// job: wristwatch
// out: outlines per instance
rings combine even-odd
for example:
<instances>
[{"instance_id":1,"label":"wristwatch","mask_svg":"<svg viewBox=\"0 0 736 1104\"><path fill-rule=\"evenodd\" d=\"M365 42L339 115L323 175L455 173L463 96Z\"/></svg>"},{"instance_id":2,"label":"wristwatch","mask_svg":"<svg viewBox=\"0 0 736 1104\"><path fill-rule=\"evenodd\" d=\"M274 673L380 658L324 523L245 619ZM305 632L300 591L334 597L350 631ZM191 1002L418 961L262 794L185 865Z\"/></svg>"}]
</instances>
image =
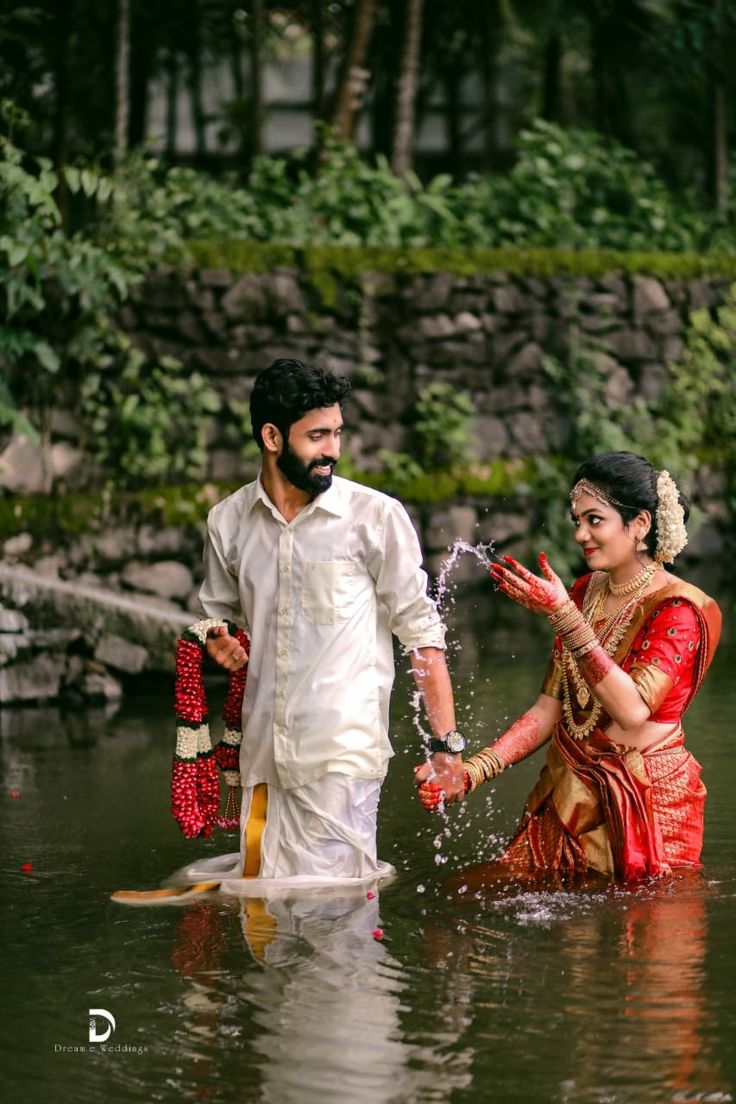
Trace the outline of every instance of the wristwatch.
<instances>
[{"instance_id":1,"label":"wristwatch","mask_svg":"<svg viewBox=\"0 0 736 1104\"><path fill-rule=\"evenodd\" d=\"M432 738L429 742L429 748L431 753L442 752L452 754L460 754L466 749L466 739L462 732L458 730L452 730L440 738Z\"/></svg>"}]
</instances>

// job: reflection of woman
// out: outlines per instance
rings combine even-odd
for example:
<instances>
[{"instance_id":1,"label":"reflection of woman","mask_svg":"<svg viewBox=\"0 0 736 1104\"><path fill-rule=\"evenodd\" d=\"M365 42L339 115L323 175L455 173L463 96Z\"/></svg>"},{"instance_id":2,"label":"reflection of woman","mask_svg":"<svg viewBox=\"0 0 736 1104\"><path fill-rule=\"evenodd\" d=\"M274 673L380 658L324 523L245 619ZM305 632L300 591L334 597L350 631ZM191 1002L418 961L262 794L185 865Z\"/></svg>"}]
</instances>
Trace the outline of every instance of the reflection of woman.
<instances>
[{"instance_id":1,"label":"reflection of woman","mask_svg":"<svg viewBox=\"0 0 736 1104\"><path fill-rule=\"evenodd\" d=\"M625 881L700 864L705 792L698 763L686 749L680 719L700 686L719 640L721 617L716 603L700 590L669 575L664 568L684 546L687 505L667 472L659 472L635 453L618 452L595 456L577 470L570 499L576 540L592 572L575 582L570 594L540 554L541 578L505 556L506 567L494 564L490 571L500 590L534 613L546 615L557 635L539 699L494 744L462 763L459 757L441 772L422 765L415 776L423 806L435 808L441 800L456 801L552 739L543 773L528 799L523 820L499 862L516 872L595 870Z\"/></svg>"}]
</instances>

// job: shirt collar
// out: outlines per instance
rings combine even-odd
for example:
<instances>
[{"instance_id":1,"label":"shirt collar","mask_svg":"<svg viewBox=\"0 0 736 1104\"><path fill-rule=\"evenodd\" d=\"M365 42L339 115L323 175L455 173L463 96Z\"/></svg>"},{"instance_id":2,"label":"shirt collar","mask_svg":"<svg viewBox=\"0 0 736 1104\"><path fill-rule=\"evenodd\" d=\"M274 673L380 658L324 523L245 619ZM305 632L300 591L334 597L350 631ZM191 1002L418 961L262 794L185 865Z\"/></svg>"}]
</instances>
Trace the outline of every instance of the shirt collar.
<instances>
[{"instance_id":1,"label":"shirt collar","mask_svg":"<svg viewBox=\"0 0 736 1104\"><path fill-rule=\"evenodd\" d=\"M305 512L311 512L316 509L320 509L339 517L343 517L347 509L347 497L343 479L334 476L331 486L325 491L321 493L305 507ZM249 514L259 501L273 513L277 513L276 508L265 491L262 482L260 471L256 480L251 486L249 500L247 508Z\"/></svg>"}]
</instances>

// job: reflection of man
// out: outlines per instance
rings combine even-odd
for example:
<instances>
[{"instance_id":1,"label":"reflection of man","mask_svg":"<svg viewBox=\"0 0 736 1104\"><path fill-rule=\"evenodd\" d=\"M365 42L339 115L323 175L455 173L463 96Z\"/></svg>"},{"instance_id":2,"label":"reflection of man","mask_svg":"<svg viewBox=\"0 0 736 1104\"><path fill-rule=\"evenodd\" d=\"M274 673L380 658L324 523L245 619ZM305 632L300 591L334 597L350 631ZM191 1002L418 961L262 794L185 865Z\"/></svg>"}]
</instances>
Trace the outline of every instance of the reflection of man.
<instances>
[{"instance_id":1,"label":"reflection of man","mask_svg":"<svg viewBox=\"0 0 736 1104\"><path fill-rule=\"evenodd\" d=\"M391 497L332 475L340 454L343 403L349 390L348 382L314 366L293 360L277 360L257 377L251 400L252 432L262 451L261 475L216 506L209 515L201 603L206 616L242 623L252 639L243 715L241 766L243 792L240 873L268 878L363 879L391 871L376 859L375 830L380 787L392 752L387 733L390 692L394 676L391 632L396 634L410 660L433 734L434 762L439 773L456 765L443 738L459 751L451 687L444 656L444 628L427 593L418 540L404 507ZM206 645L210 655L226 669L236 669L246 661L242 647L223 630L214 630Z\"/></svg>"}]
</instances>

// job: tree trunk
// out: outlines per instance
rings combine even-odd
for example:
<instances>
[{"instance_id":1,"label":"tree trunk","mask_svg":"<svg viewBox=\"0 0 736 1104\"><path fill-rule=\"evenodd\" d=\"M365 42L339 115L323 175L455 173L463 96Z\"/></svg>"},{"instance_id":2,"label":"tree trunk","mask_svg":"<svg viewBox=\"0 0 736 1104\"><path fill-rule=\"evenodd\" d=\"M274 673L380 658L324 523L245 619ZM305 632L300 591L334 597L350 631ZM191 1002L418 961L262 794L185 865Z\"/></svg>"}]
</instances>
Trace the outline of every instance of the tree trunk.
<instances>
[{"instance_id":1,"label":"tree trunk","mask_svg":"<svg viewBox=\"0 0 736 1104\"><path fill-rule=\"evenodd\" d=\"M377 0L358 0L345 55L332 118L332 124L339 138L345 140L352 136L356 112L361 100L369 74L364 68L377 13Z\"/></svg>"},{"instance_id":2,"label":"tree trunk","mask_svg":"<svg viewBox=\"0 0 736 1104\"><path fill-rule=\"evenodd\" d=\"M151 70L151 54L147 24L143 18L137 19L133 14L131 26L130 104L130 114L128 134L129 145L135 147L141 145L146 137L149 86Z\"/></svg>"},{"instance_id":3,"label":"tree trunk","mask_svg":"<svg viewBox=\"0 0 736 1104\"><path fill-rule=\"evenodd\" d=\"M713 83L711 95L712 148L711 175L711 191L714 208L720 213L725 213L728 206L729 193L728 184L728 163L725 92L723 79L716 79Z\"/></svg>"},{"instance_id":4,"label":"tree trunk","mask_svg":"<svg viewBox=\"0 0 736 1104\"><path fill-rule=\"evenodd\" d=\"M202 74L198 46L190 60L190 91L192 114L192 120L195 133L196 153L198 161L201 163L206 155L207 149L205 114L202 96Z\"/></svg>"},{"instance_id":5,"label":"tree trunk","mask_svg":"<svg viewBox=\"0 0 736 1104\"><path fill-rule=\"evenodd\" d=\"M724 214L728 206L729 193L728 182L728 154L726 96L722 42L725 31L723 24L723 0L714 0L714 36L709 53L708 96L709 122L709 167L708 176L710 195L714 209L720 214Z\"/></svg>"},{"instance_id":6,"label":"tree trunk","mask_svg":"<svg viewBox=\"0 0 736 1104\"><path fill-rule=\"evenodd\" d=\"M392 159L392 167L399 176L405 176L412 170L415 133L415 114L417 87L419 75L423 6L423 0L406 0L406 24L397 91L395 132Z\"/></svg>"},{"instance_id":7,"label":"tree trunk","mask_svg":"<svg viewBox=\"0 0 736 1104\"><path fill-rule=\"evenodd\" d=\"M166 68L167 72L166 95L166 147L167 157L172 160L176 155L178 124L179 65L178 57L172 52L168 58Z\"/></svg>"},{"instance_id":8,"label":"tree trunk","mask_svg":"<svg viewBox=\"0 0 736 1104\"><path fill-rule=\"evenodd\" d=\"M69 202L66 181L63 170L68 158L70 112L69 107L69 68L70 22L67 2L59 4L54 16L54 37L51 55L55 97L53 117L53 157L58 176L58 185L56 198L64 226L67 222Z\"/></svg>"},{"instance_id":9,"label":"tree trunk","mask_svg":"<svg viewBox=\"0 0 736 1104\"><path fill-rule=\"evenodd\" d=\"M324 117L325 103L325 41L323 0L312 0L311 8L312 12L311 24L312 40L312 104L313 120L316 126ZM319 145L319 133L315 129L315 144Z\"/></svg>"},{"instance_id":10,"label":"tree trunk","mask_svg":"<svg viewBox=\"0 0 736 1104\"><path fill-rule=\"evenodd\" d=\"M263 0L251 0L250 72L251 78L251 108L249 146L250 157L256 156L262 152L264 117L262 84L263 86L263 40L265 28Z\"/></svg>"},{"instance_id":11,"label":"tree trunk","mask_svg":"<svg viewBox=\"0 0 736 1104\"><path fill-rule=\"evenodd\" d=\"M480 66L482 82L483 142L483 167L486 172L496 168L498 151L497 134L496 105L497 60L500 43L500 17L497 0L487 0L483 7L482 20L481 51Z\"/></svg>"},{"instance_id":12,"label":"tree trunk","mask_svg":"<svg viewBox=\"0 0 736 1104\"><path fill-rule=\"evenodd\" d=\"M551 31L545 45L542 109L542 115L545 119L555 122L560 122L562 115L561 76L562 54L562 42L558 31Z\"/></svg>"},{"instance_id":13,"label":"tree trunk","mask_svg":"<svg viewBox=\"0 0 736 1104\"><path fill-rule=\"evenodd\" d=\"M462 72L454 55L445 74L446 120L446 131L451 170L454 174L459 172L462 156L462 129L461 125L462 111L462 103L461 86Z\"/></svg>"},{"instance_id":14,"label":"tree trunk","mask_svg":"<svg viewBox=\"0 0 736 1104\"><path fill-rule=\"evenodd\" d=\"M127 155L128 146L129 116L130 101L129 88L130 50L130 0L118 0L118 12L115 48L115 82L116 92L114 138L114 159L117 164Z\"/></svg>"}]
</instances>

